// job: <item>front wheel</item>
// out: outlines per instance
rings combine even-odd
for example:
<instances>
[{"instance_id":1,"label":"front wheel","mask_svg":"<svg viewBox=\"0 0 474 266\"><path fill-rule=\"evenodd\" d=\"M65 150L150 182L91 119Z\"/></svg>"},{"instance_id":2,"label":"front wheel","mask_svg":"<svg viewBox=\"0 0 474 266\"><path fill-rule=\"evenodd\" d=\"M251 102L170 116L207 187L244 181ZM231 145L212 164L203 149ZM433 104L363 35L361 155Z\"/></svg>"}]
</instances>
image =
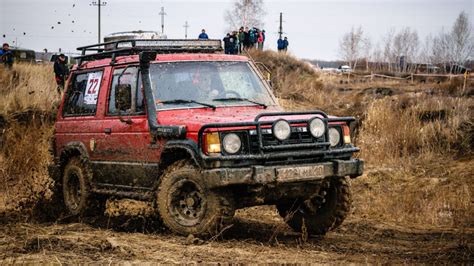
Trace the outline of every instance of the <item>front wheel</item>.
<instances>
[{"instance_id":1,"label":"front wheel","mask_svg":"<svg viewBox=\"0 0 474 266\"><path fill-rule=\"evenodd\" d=\"M234 209L231 203L231 199L215 191L207 189L203 183L199 172L193 164L187 161L179 161L169 167L163 175L160 182L157 193L157 206L160 217L165 225L173 232L183 235L193 234L199 236L206 236L218 234L231 220L234 214Z\"/></svg>"},{"instance_id":2,"label":"front wheel","mask_svg":"<svg viewBox=\"0 0 474 266\"><path fill-rule=\"evenodd\" d=\"M351 203L351 196L349 182L344 178L332 178L329 182L328 187L321 190L325 192L324 201L322 202L312 202L310 205L317 208L308 208L307 204L304 203L306 199L285 199L277 204L277 208L279 213L284 219L287 224L295 231L302 232L304 227L310 235L323 235L327 232L336 228L342 223L350 211Z\"/></svg>"}]
</instances>

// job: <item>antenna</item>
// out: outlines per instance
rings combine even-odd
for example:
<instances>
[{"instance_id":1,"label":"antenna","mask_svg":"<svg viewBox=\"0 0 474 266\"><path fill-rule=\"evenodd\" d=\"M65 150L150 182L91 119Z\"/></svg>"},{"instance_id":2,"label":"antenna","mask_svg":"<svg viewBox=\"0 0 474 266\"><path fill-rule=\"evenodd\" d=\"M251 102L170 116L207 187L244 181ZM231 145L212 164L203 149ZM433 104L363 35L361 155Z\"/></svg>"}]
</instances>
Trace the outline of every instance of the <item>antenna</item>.
<instances>
[{"instance_id":1,"label":"antenna","mask_svg":"<svg viewBox=\"0 0 474 266\"><path fill-rule=\"evenodd\" d=\"M164 10L164 7L161 7L161 10L159 14L161 17L161 24L162 34L164 34L164 16L167 15Z\"/></svg>"},{"instance_id":2,"label":"antenna","mask_svg":"<svg viewBox=\"0 0 474 266\"><path fill-rule=\"evenodd\" d=\"M185 29L185 39L187 39L188 33L188 29L190 26L188 23L188 21L185 21L185 24L183 26Z\"/></svg>"},{"instance_id":3,"label":"antenna","mask_svg":"<svg viewBox=\"0 0 474 266\"><path fill-rule=\"evenodd\" d=\"M98 8L98 43L101 43L101 6L106 6L107 4L107 2L99 0L98 1L94 1L89 5L93 6L97 6Z\"/></svg>"}]
</instances>

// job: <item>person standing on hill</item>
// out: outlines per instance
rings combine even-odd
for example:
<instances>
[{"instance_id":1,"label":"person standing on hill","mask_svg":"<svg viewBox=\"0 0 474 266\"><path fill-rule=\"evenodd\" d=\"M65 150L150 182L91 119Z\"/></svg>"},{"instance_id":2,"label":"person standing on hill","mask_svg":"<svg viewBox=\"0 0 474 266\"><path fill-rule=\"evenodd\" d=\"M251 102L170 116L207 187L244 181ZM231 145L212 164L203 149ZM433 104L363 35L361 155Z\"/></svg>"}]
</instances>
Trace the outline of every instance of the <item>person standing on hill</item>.
<instances>
[{"instance_id":1,"label":"person standing on hill","mask_svg":"<svg viewBox=\"0 0 474 266\"><path fill-rule=\"evenodd\" d=\"M200 35L199 34L198 39L209 39L209 38L205 30L206 29L202 29L202 31Z\"/></svg>"},{"instance_id":2,"label":"person standing on hill","mask_svg":"<svg viewBox=\"0 0 474 266\"><path fill-rule=\"evenodd\" d=\"M244 50L245 50L249 49L251 44L250 37L250 32L248 28L249 27L246 27L244 33Z\"/></svg>"},{"instance_id":3,"label":"person standing on hill","mask_svg":"<svg viewBox=\"0 0 474 266\"><path fill-rule=\"evenodd\" d=\"M286 37L284 37L283 44L283 49L286 53L287 52L288 44L289 46L288 38Z\"/></svg>"},{"instance_id":4,"label":"person standing on hill","mask_svg":"<svg viewBox=\"0 0 474 266\"><path fill-rule=\"evenodd\" d=\"M225 54L231 54L231 46L232 46L230 33L227 33L226 37L223 38L224 46L224 50Z\"/></svg>"},{"instance_id":5,"label":"person standing on hill","mask_svg":"<svg viewBox=\"0 0 474 266\"><path fill-rule=\"evenodd\" d=\"M258 34L257 42L258 46L258 50L261 50L262 52L263 48L264 37L263 33L264 35L263 31L259 31Z\"/></svg>"},{"instance_id":6,"label":"person standing on hill","mask_svg":"<svg viewBox=\"0 0 474 266\"><path fill-rule=\"evenodd\" d=\"M239 30L238 34L239 46L238 50L239 54L241 54L243 49L245 37L244 29L242 26Z\"/></svg>"},{"instance_id":7,"label":"person standing on hill","mask_svg":"<svg viewBox=\"0 0 474 266\"><path fill-rule=\"evenodd\" d=\"M64 54L60 54L56 59L53 66L55 75L55 79L57 84L58 85L57 90L59 94L63 91L65 83L66 80L69 74L69 69L66 64L66 58Z\"/></svg>"},{"instance_id":8,"label":"person standing on hill","mask_svg":"<svg viewBox=\"0 0 474 266\"><path fill-rule=\"evenodd\" d=\"M279 52L282 52L284 49L284 42L282 38L280 37L277 42L277 48Z\"/></svg>"},{"instance_id":9,"label":"person standing on hill","mask_svg":"<svg viewBox=\"0 0 474 266\"><path fill-rule=\"evenodd\" d=\"M2 46L2 50L0 51L1 61L7 69L11 69L13 65L14 61L14 56L12 52L9 48L9 44L8 43L4 43Z\"/></svg>"}]
</instances>

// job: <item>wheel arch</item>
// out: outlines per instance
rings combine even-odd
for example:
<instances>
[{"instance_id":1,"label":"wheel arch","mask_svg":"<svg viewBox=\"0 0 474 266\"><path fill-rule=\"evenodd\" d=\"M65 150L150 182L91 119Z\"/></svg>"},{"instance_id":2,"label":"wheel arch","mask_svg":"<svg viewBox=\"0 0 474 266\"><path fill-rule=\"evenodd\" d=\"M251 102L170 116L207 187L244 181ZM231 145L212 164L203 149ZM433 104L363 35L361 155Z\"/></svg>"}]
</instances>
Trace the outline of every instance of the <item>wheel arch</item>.
<instances>
[{"instance_id":1,"label":"wheel arch","mask_svg":"<svg viewBox=\"0 0 474 266\"><path fill-rule=\"evenodd\" d=\"M63 176L62 175L64 168L70 159L74 157L79 157L84 160L88 160L89 158L89 154L88 154L86 146L81 142L68 142L64 147L61 152L59 156L58 164L60 172L59 176Z\"/></svg>"},{"instance_id":2,"label":"wheel arch","mask_svg":"<svg viewBox=\"0 0 474 266\"><path fill-rule=\"evenodd\" d=\"M159 167L161 174L169 166L174 163L180 160L189 160L193 162L197 167L201 168L201 162L199 158L198 159L197 145L193 142L189 140L182 141L171 141L167 142L162 152L160 159Z\"/></svg>"}]
</instances>

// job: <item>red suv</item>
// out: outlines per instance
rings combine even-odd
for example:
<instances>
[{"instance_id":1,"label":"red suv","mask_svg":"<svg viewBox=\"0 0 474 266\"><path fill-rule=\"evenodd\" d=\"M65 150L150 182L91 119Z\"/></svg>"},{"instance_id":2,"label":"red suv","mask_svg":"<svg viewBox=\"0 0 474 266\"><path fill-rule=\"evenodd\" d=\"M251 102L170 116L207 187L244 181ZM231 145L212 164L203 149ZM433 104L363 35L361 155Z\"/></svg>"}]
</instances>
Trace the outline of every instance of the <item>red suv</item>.
<instances>
[{"instance_id":1,"label":"red suv","mask_svg":"<svg viewBox=\"0 0 474 266\"><path fill-rule=\"evenodd\" d=\"M311 234L323 234L341 224L350 209L351 202L347 177L356 177L362 175L363 161L352 158L353 153L360 150L351 144L349 123L355 119L351 117L332 117L321 111L284 112L278 104L268 83L263 78L255 64L248 57L222 54L220 40L123 40L77 48L83 52L72 70L57 118L54 137L54 165L51 172L69 215L81 216L104 211L107 197L128 198L153 202L157 213L166 227L179 234L209 235L218 232L231 220L236 209L258 205L275 205L286 222L296 231L306 230Z\"/></svg>"}]
</instances>

